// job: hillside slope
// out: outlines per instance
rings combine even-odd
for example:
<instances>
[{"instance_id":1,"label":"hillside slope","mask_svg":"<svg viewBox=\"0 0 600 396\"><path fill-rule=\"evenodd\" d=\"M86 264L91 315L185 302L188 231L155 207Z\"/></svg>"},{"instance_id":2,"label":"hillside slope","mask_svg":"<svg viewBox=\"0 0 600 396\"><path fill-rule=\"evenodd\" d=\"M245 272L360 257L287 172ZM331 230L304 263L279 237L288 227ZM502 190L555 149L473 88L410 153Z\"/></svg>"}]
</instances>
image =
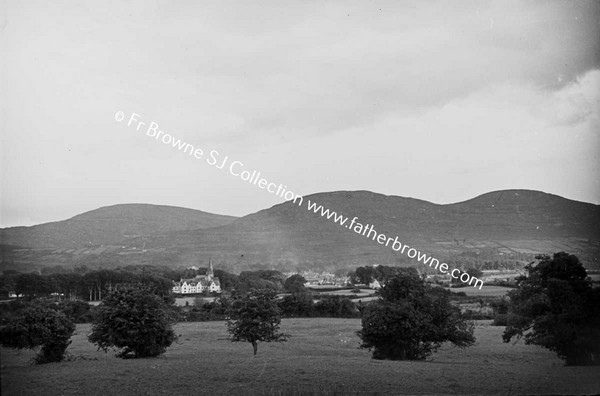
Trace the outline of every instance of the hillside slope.
<instances>
[{"instance_id":1,"label":"hillside slope","mask_svg":"<svg viewBox=\"0 0 600 396\"><path fill-rule=\"evenodd\" d=\"M12 245L35 248L73 248L94 245L103 245L118 244L125 239L145 236L165 234L169 232L214 227L231 223L236 217L208 213L201 211L178 207L143 204L123 204L104 207L81 214L67 220L28 227L15 227L0 229L0 243L6 245Z\"/></svg>"},{"instance_id":2,"label":"hillside slope","mask_svg":"<svg viewBox=\"0 0 600 396\"><path fill-rule=\"evenodd\" d=\"M307 209L310 200L351 219L356 216L362 225L373 224L376 231L392 237L397 235L402 242L426 252L447 255L491 249L497 253L547 253L557 250L566 250L584 255L588 259L598 259L598 242L600 238L600 206L568 200L559 196L526 190L507 190L485 194L471 200L455 204L439 205L417 199L383 195L365 191L344 191L316 194L305 197L302 207L289 202L246 216L228 225L216 228L172 233L162 237L153 238L151 243L182 255L187 261L199 256L206 260L211 256L240 269L253 268L257 263L288 268L295 265L313 267L352 265L369 263L398 264L411 262L405 255L400 255L364 236L356 233Z\"/></svg>"}]
</instances>

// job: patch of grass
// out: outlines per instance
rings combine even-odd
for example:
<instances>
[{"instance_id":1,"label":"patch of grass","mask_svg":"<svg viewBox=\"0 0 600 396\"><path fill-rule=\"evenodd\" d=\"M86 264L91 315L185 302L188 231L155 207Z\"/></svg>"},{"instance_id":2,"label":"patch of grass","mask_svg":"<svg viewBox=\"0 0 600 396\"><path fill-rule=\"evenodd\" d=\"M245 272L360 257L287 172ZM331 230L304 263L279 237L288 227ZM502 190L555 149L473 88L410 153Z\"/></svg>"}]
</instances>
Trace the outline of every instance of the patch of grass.
<instances>
[{"instance_id":1,"label":"patch of grass","mask_svg":"<svg viewBox=\"0 0 600 396\"><path fill-rule=\"evenodd\" d=\"M510 291L514 289L512 288L502 286L484 285L481 290L470 286L468 287L454 288L446 289L455 292L464 292L467 296L471 297L475 296L480 297L500 297L506 295Z\"/></svg>"},{"instance_id":2,"label":"patch of grass","mask_svg":"<svg viewBox=\"0 0 600 396\"><path fill-rule=\"evenodd\" d=\"M360 319L307 318L282 320L282 331L292 335L287 343L260 343L257 356L253 357L250 343L233 343L228 341L224 322L179 323L176 327L176 334L181 334L180 342L170 347L164 355L157 358L123 360L96 350L86 339L90 325L79 325L67 352L82 358L39 366L30 366L27 361L35 352L22 352L0 349L2 395L129 395L133 394L160 395L184 394L189 395L308 395L467 394L592 394L600 392L600 381L595 367L567 367L551 352L536 346L503 343L501 337L504 328L489 326L490 321L478 321L475 331L477 342L473 347L462 350L445 345L427 361L378 361L371 359L369 351L358 349L359 340L355 333L360 327Z\"/></svg>"}]
</instances>

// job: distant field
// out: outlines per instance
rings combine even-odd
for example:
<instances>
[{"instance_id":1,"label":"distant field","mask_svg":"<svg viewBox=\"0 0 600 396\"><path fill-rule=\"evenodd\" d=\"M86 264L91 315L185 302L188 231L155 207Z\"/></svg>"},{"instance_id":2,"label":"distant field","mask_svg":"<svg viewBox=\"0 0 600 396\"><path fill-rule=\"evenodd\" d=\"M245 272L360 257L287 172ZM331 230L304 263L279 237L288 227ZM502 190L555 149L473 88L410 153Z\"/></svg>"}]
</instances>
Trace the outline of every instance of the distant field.
<instances>
[{"instance_id":1,"label":"distant field","mask_svg":"<svg viewBox=\"0 0 600 396\"><path fill-rule=\"evenodd\" d=\"M322 295L343 296L360 298L365 297L373 296L374 295L376 291L372 289L360 289L360 292L356 293L352 292L353 291L348 289L344 289L342 290L323 292L318 293Z\"/></svg>"},{"instance_id":2,"label":"distant field","mask_svg":"<svg viewBox=\"0 0 600 396\"><path fill-rule=\"evenodd\" d=\"M454 288L445 288L448 290L455 292L465 292L469 296L475 296L498 297L503 296L511 290L514 290L511 288L499 286L488 286L484 285L481 289L472 287Z\"/></svg>"},{"instance_id":3,"label":"distant field","mask_svg":"<svg viewBox=\"0 0 600 396\"><path fill-rule=\"evenodd\" d=\"M292 336L287 343L260 344L257 357L253 357L251 345L226 341L225 322L184 323L177 326L177 333L182 335L179 343L170 348L164 356L152 359L124 360L99 352L84 339L90 325L79 325L69 352L79 360L39 366L27 365L33 353L1 349L1 390L3 396L20 395L231 395L375 394L503 394L594 394L600 392L600 378L597 367L566 367L553 353L535 346L505 344L500 340L503 328L480 325L476 328L477 345L464 350L446 346L431 359L423 362L397 362L372 360L368 351L357 349L359 341L354 332L360 327L360 319L291 319L283 321L283 329Z\"/></svg>"}]
</instances>

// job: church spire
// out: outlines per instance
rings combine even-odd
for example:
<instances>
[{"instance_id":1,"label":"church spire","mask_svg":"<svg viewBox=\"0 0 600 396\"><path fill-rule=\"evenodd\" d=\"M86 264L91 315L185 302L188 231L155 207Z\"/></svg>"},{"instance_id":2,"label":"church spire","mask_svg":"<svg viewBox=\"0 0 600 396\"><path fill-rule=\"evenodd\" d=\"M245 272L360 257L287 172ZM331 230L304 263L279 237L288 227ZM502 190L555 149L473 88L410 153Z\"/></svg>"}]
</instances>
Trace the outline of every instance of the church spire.
<instances>
[{"instance_id":1,"label":"church spire","mask_svg":"<svg viewBox=\"0 0 600 396\"><path fill-rule=\"evenodd\" d=\"M209 260L209 264L207 273L207 277L208 275L209 279L212 279L214 276L214 272L212 262L212 257L210 257Z\"/></svg>"}]
</instances>

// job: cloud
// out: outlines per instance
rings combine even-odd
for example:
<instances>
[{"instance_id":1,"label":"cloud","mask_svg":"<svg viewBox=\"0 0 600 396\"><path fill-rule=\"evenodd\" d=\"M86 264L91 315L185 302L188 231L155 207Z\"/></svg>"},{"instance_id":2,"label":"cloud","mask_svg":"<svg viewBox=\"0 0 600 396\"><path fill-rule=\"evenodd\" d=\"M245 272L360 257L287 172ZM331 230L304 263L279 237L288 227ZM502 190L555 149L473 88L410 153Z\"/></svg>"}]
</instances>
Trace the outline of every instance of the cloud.
<instances>
[{"instance_id":1,"label":"cloud","mask_svg":"<svg viewBox=\"0 0 600 396\"><path fill-rule=\"evenodd\" d=\"M333 189L364 189L425 198L441 203L459 201L487 191L502 188L535 188L564 195L576 199L600 202L600 168L597 149L600 145L600 118L599 94L600 70L592 70L559 90L551 90L531 84L497 84L414 114L406 115L389 115L368 126L361 126L278 148L276 158L268 158L276 163L287 158L291 160L292 174L303 173L321 177L305 178L301 186L305 193Z\"/></svg>"},{"instance_id":2,"label":"cloud","mask_svg":"<svg viewBox=\"0 0 600 396\"><path fill-rule=\"evenodd\" d=\"M0 51L4 56L0 102L3 117L2 182L4 215L22 206L32 208L31 213L44 213L43 207L52 206L72 215L84 208L129 201L170 203L223 213L244 214L277 202L220 176L133 132L120 129L113 119L115 111L137 112L182 139L204 148L213 148L245 162L304 193L337 189L366 189L442 201L463 199L473 194L506 187L539 188L577 199L598 201L598 96L600 2L465 1L448 3L440 2L353 1L324 3L267 1L259 3L177 1L89 1L57 3L30 1L7 1L4 29L0 35Z\"/></svg>"}]
</instances>

